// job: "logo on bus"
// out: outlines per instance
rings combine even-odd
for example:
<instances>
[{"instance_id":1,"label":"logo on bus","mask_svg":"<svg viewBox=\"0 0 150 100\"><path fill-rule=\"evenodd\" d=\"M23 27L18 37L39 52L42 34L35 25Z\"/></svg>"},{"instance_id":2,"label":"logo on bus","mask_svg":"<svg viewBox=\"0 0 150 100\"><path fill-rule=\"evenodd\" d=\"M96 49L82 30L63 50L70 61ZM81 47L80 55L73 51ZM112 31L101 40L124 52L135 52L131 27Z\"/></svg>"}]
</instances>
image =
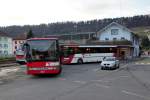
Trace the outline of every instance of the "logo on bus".
<instances>
[{"instance_id":1,"label":"logo on bus","mask_svg":"<svg viewBox=\"0 0 150 100\"><path fill-rule=\"evenodd\" d=\"M51 66L59 66L60 65L59 62L46 62L46 66L45 64L46 67Z\"/></svg>"}]
</instances>

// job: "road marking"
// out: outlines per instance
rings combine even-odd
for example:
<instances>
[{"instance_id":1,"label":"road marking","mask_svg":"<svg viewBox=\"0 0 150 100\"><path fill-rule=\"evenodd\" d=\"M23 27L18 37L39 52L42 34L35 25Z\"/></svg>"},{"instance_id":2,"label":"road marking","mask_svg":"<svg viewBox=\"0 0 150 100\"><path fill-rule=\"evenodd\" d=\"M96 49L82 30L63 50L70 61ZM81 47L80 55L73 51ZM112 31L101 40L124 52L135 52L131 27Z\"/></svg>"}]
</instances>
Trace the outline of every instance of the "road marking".
<instances>
[{"instance_id":1,"label":"road marking","mask_svg":"<svg viewBox=\"0 0 150 100\"><path fill-rule=\"evenodd\" d=\"M0 81L0 85L1 84L4 82Z\"/></svg>"},{"instance_id":2,"label":"road marking","mask_svg":"<svg viewBox=\"0 0 150 100\"><path fill-rule=\"evenodd\" d=\"M59 80L63 80L63 81L67 79L63 78L59 78Z\"/></svg>"},{"instance_id":3,"label":"road marking","mask_svg":"<svg viewBox=\"0 0 150 100\"><path fill-rule=\"evenodd\" d=\"M94 69L92 70L95 71L95 72L101 69L99 68Z\"/></svg>"},{"instance_id":4,"label":"road marking","mask_svg":"<svg viewBox=\"0 0 150 100\"><path fill-rule=\"evenodd\" d=\"M91 81L98 82L104 82L108 83L110 81L100 80L93 80Z\"/></svg>"},{"instance_id":5,"label":"road marking","mask_svg":"<svg viewBox=\"0 0 150 100\"><path fill-rule=\"evenodd\" d=\"M84 84L87 82L84 81L72 81L76 83Z\"/></svg>"},{"instance_id":6,"label":"road marking","mask_svg":"<svg viewBox=\"0 0 150 100\"><path fill-rule=\"evenodd\" d=\"M131 92L124 90L122 90L123 93L134 96L141 97L139 98L150 100L150 99L149 99L144 96Z\"/></svg>"},{"instance_id":7,"label":"road marking","mask_svg":"<svg viewBox=\"0 0 150 100\"><path fill-rule=\"evenodd\" d=\"M108 86L99 84L95 84L96 86L104 88L111 88Z\"/></svg>"},{"instance_id":8,"label":"road marking","mask_svg":"<svg viewBox=\"0 0 150 100\"><path fill-rule=\"evenodd\" d=\"M130 76L118 76L121 78L128 78Z\"/></svg>"}]
</instances>

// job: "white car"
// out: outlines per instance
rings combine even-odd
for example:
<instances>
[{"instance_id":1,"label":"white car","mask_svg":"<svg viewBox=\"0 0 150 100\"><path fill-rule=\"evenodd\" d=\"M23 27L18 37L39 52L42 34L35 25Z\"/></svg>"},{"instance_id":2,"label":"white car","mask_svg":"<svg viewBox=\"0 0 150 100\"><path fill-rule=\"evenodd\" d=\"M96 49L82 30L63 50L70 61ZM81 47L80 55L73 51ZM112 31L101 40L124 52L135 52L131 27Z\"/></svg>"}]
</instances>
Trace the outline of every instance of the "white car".
<instances>
[{"instance_id":1,"label":"white car","mask_svg":"<svg viewBox=\"0 0 150 100\"><path fill-rule=\"evenodd\" d=\"M110 57L106 58L102 61L100 65L101 65L101 70L106 69L115 69L119 68L119 60L118 60L114 57Z\"/></svg>"}]
</instances>

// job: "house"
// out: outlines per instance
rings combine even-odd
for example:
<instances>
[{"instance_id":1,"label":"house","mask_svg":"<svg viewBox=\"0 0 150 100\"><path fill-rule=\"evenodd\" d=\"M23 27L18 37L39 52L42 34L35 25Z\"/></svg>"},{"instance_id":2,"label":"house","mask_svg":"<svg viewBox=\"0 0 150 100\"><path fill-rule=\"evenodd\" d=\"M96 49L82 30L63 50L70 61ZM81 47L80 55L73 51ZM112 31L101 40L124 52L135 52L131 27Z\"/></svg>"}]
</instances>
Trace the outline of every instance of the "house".
<instances>
[{"instance_id":1,"label":"house","mask_svg":"<svg viewBox=\"0 0 150 100\"><path fill-rule=\"evenodd\" d=\"M13 52L12 47L12 38L10 37L5 33L0 31L0 57L7 56L12 56Z\"/></svg>"},{"instance_id":2,"label":"house","mask_svg":"<svg viewBox=\"0 0 150 100\"><path fill-rule=\"evenodd\" d=\"M26 41L26 35L24 34L20 34L22 35L19 35L14 38L13 39L13 54L16 54L16 50L22 49L21 48L21 47Z\"/></svg>"},{"instance_id":3,"label":"house","mask_svg":"<svg viewBox=\"0 0 150 100\"><path fill-rule=\"evenodd\" d=\"M113 49L116 49L114 50L116 54L117 57L120 58L126 59L124 58L130 58L139 56L140 49L139 46L139 37L135 34L129 29L124 26L119 24L115 22L113 22L111 23L99 31L97 33L98 44L109 45L115 45L118 47Z\"/></svg>"}]
</instances>

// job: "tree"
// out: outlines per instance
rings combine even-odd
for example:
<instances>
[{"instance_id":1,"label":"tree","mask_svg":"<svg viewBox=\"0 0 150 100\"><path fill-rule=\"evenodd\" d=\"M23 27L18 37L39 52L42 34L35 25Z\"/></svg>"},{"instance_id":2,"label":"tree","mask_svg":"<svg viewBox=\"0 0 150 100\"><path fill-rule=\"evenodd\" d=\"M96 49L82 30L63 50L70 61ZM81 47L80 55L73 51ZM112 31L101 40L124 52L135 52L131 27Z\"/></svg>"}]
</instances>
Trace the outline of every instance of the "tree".
<instances>
[{"instance_id":1,"label":"tree","mask_svg":"<svg viewBox=\"0 0 150 100\"><path fill-rule=\"evenodd\" d=\"M31 38L35 37L34 36L31 29L30 29L28 33L27 34L27 39Z\"/></svg>"},{"instance_id":2,"label":"tree","mask_svg":"<svg viewBox=\"0 0 150 100\"><path fill-rule=\"evenodd\" d=\"M147 49L150 48L150 41L146 35L144 36L143 36L141 41L141 45L143 49Z\"/></svg>"}]
</instances>

